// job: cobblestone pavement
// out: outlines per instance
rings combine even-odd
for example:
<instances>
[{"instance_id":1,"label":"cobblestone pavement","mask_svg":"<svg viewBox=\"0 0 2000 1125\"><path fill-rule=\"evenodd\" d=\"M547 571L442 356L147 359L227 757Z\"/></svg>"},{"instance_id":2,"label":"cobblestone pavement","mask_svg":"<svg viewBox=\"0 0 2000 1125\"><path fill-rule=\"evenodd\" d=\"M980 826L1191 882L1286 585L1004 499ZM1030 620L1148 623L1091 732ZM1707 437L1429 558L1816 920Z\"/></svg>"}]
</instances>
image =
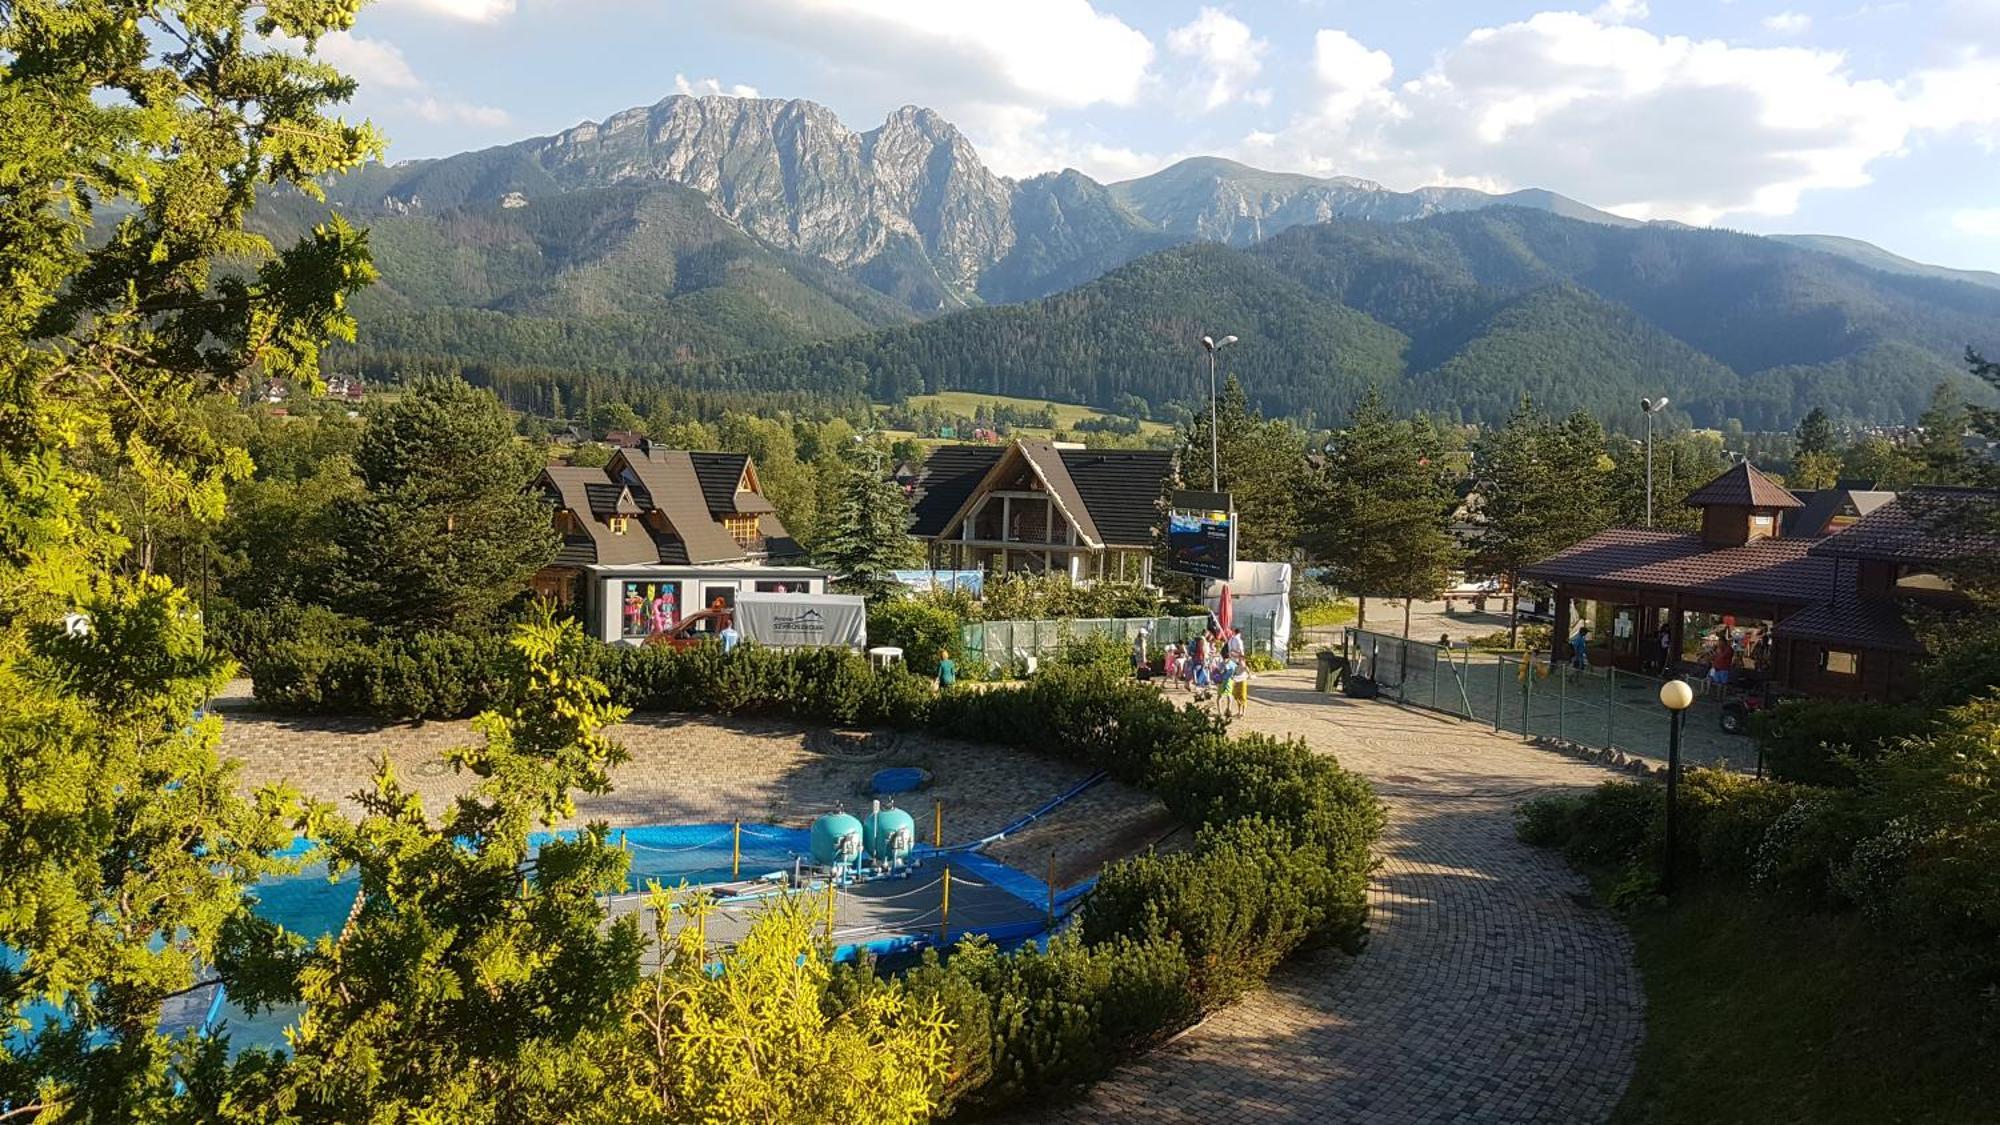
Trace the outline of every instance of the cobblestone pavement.
<instances>
[{"instance_id":1,"label":"cobblestone pavement","mask_svg":"<svg viewBox=\"0 0 2000 1125\"><path fill-rule=\"evenodd\" d=\"M1382 865L1373 883L1370 947L1357 959L1328 953L1283 967L1268 986L1115 1074L1064 1116L1080 1122L1345 1122L1396 1125L1441 1122L1592 1122L1606 1119L1630 1080L1644 1026L1643 996L1626 931L1614 918L1589 904L1585 885L1558 857L1526 848L1511 835L1512 806L1539 791L1590 785L1613 773L1467 724L1381 703L1313 694L1305 672L1258 676L1244 728L1300 736L1371 778L1391 809Z\"/></svg>"}]
</instances>

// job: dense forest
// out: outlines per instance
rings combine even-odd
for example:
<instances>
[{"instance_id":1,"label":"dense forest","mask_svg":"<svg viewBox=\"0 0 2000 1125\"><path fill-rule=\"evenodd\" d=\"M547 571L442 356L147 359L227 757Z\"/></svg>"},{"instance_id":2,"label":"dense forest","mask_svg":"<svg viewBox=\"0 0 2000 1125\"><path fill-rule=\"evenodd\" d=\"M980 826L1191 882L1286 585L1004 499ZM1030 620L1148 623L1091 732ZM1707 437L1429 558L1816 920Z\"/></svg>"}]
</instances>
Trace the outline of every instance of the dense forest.
<instances>
[{"instance_id":1,"label":"dense forest","mask_svg":"<svg viewBox=\"0 0 2000 1125\"><path fill-rule=\"evenodd\" d=\"M697 192L655 187L584 190L449 218L378 217L370 232L388 281L364 299L361 344L332 352L333 364L374 369L448 356L471 365L610 376L689 391L895 402L915 394L960 389L1114 407L1136 397L1153 407L1204 397L1207 372L1195 340L1212 330L1242 337L1222 358L1263 410L1320 425L1341 419L1371 386L1398 409L1431 411L1447 421L1499 423L1525 392L1555 411L1588 410L1616 427L1638 424L1637 397L1668 392L1693 424L1781 430L1814 407L1846 422L1912 423L1939 382L1956 379L1975 401L1990 401L1991 390L1966 380L1956 360L1967 344L2000 351L2000 291L1950 280L1887 273L1753 235L1657 226L1617 228L1519 208L1492 208L1401 223L1338 222L1295 228L1245 250L1201 242L1154 252L1068 291L1028 303L972 309L913 324L897 303L830 268L764 248L702 207Z\"/></svg>"}]
</instances>

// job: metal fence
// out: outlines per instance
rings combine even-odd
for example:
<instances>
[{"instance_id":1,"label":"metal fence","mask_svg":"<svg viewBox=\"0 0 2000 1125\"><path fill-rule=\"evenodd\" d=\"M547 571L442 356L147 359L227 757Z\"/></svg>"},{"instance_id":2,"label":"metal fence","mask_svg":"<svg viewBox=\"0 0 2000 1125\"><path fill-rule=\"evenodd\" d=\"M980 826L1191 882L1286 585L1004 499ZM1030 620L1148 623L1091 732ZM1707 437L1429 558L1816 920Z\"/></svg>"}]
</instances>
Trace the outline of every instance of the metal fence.
<instances>
[{"instance_id":1,"label":"metal fence","mask_svg":"<svg viewBox=\"0 0 2000 1125\"><path fill-rule=\"evenodd\" d=\"M961 628L960 647L966 657L1001 664L1024 655L1042 656L1059 648L1065 640L1108 637L1128 644L1143 627L1154 651L1167 644L1188 643L1201 635L1211 619L1205 614L1180 617L1094 619L1035 619L968 623ZM1242 632L1247 651L1269 653L1272 648L1275 614L1242 615L1232 623Z\"/></svg>"},{"instance_id":2,"label":"metal fence","mask_svg":"<svg viewBox=\"0 0 2000 1125\"><path fill-rule=\"evenodd\" d=\"M1669 715L1657 700L1659 678L1607 668L1551 667L1546 653L1488 652L1433 644L1350 627L1344 631L1343 650L1351 673L1373 677L1385 698L1491 725L1494 730L1566 741L1664 761L1667 751ZM1721 732L1722 700L1704 694L1685 715L1682 746L1684 759L1703 764L1754 762L1757 748L1749 739Z\"/></svg>"}]
</instances>

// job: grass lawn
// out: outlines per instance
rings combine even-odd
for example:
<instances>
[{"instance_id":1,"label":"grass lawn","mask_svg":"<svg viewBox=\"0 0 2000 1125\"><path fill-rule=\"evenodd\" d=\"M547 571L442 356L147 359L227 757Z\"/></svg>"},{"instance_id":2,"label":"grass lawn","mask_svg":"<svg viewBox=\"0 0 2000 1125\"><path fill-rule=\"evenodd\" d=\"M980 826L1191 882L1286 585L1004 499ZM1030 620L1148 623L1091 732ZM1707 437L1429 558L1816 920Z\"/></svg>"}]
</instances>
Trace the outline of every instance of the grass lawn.
<instances>
[{"instance_id":1,"label":"grass lawn","mask_svg":"<svg viewBox=\"0 0 2000 1125\"><path fill-rule=\"evenodd\" d=\"M997 403L1028 410L1039 410L1045 406L1052 408L1059 427L1073 430L1078 421L1105 417L1105 412L1088 406L967 391L951 391L909 397L908 402L913 408L927 404L948 412L971 416L979 405ZM1172 428L1169 424L1153 421L1141 421L1141 434L1168 433ZM1044 434L1050 432L1023 428L1025 432Z\"/></svg>"},{"instance_id":2,"label":"grass lawn","mask_svg":"<svg viewBox=\"0 0 2000 1125\"><path fill-rule=\"evenodd\" d=\"M1717 888L1691 890L1669 910L1637 913L1629 919L1646 988L1648 1030L1636 1077L1614 1119L1615 1125L1677 1125L1681 1123L1967 1123L2000 1121L2000 1068L1992 1043L1980 1044L1981 1011L1994 1001L1957 994L1929 979L1875 927L1856 917L1803 914L1748 895Z\"/></svg>"},{"instance_id":3,"label":"grass lawn","mask_svg":"<svg viewBox=\"0 0 2000 1125\"><path fill-rule=\"evenodd\" d=\"M1332 627L1348 624L1356 619L1358 611L1356 604L1350 600L1343 599L1338 601L1316 605L1303 609L1297 614L1296 623L1301 627Z\"/></svg>"}]
</instances>

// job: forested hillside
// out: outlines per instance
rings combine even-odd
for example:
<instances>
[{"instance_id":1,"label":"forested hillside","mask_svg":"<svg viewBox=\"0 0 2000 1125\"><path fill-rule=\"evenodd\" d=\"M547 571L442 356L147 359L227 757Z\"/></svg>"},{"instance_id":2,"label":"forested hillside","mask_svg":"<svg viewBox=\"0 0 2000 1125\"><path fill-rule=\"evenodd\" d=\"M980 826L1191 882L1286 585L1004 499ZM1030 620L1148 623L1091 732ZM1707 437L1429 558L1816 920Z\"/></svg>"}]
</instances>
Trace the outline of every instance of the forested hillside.
<instances>
[{"instance_id":1,"label":"forested hillside","mask_svg":"<svg viewBox=\"0 0 2000 1125\"><path fill-rule=\"evenodd\" d=\"M879 399L950 388L1108 404L1132 394L1156 403L1204 394L1206 374L1196 342L1205 331L1243 337L1223 358L1267 411L1325 418L1342 416L1368 384L1381 384L1394 403L1468 421L1499 422L1526 391L1555 410L1586 409L1611 420L1635 413L1639 395L1671 393L1698 424L1783 430L1816 405L1837 417L1886 422L1914 421L1938 381L1963 379L1957 357L1967 344L2000 351L2000 292L1953 281L1889 274L1753 236L1656 226L1620 228L1503 207L1399 223L1340 222L1297 228L1243 251L1204 243L1150 255L1065 294L1013 307L984 309L780 352L687 367L686 377L728 386L864 386Z\"/></svg>"}]
</instances>

